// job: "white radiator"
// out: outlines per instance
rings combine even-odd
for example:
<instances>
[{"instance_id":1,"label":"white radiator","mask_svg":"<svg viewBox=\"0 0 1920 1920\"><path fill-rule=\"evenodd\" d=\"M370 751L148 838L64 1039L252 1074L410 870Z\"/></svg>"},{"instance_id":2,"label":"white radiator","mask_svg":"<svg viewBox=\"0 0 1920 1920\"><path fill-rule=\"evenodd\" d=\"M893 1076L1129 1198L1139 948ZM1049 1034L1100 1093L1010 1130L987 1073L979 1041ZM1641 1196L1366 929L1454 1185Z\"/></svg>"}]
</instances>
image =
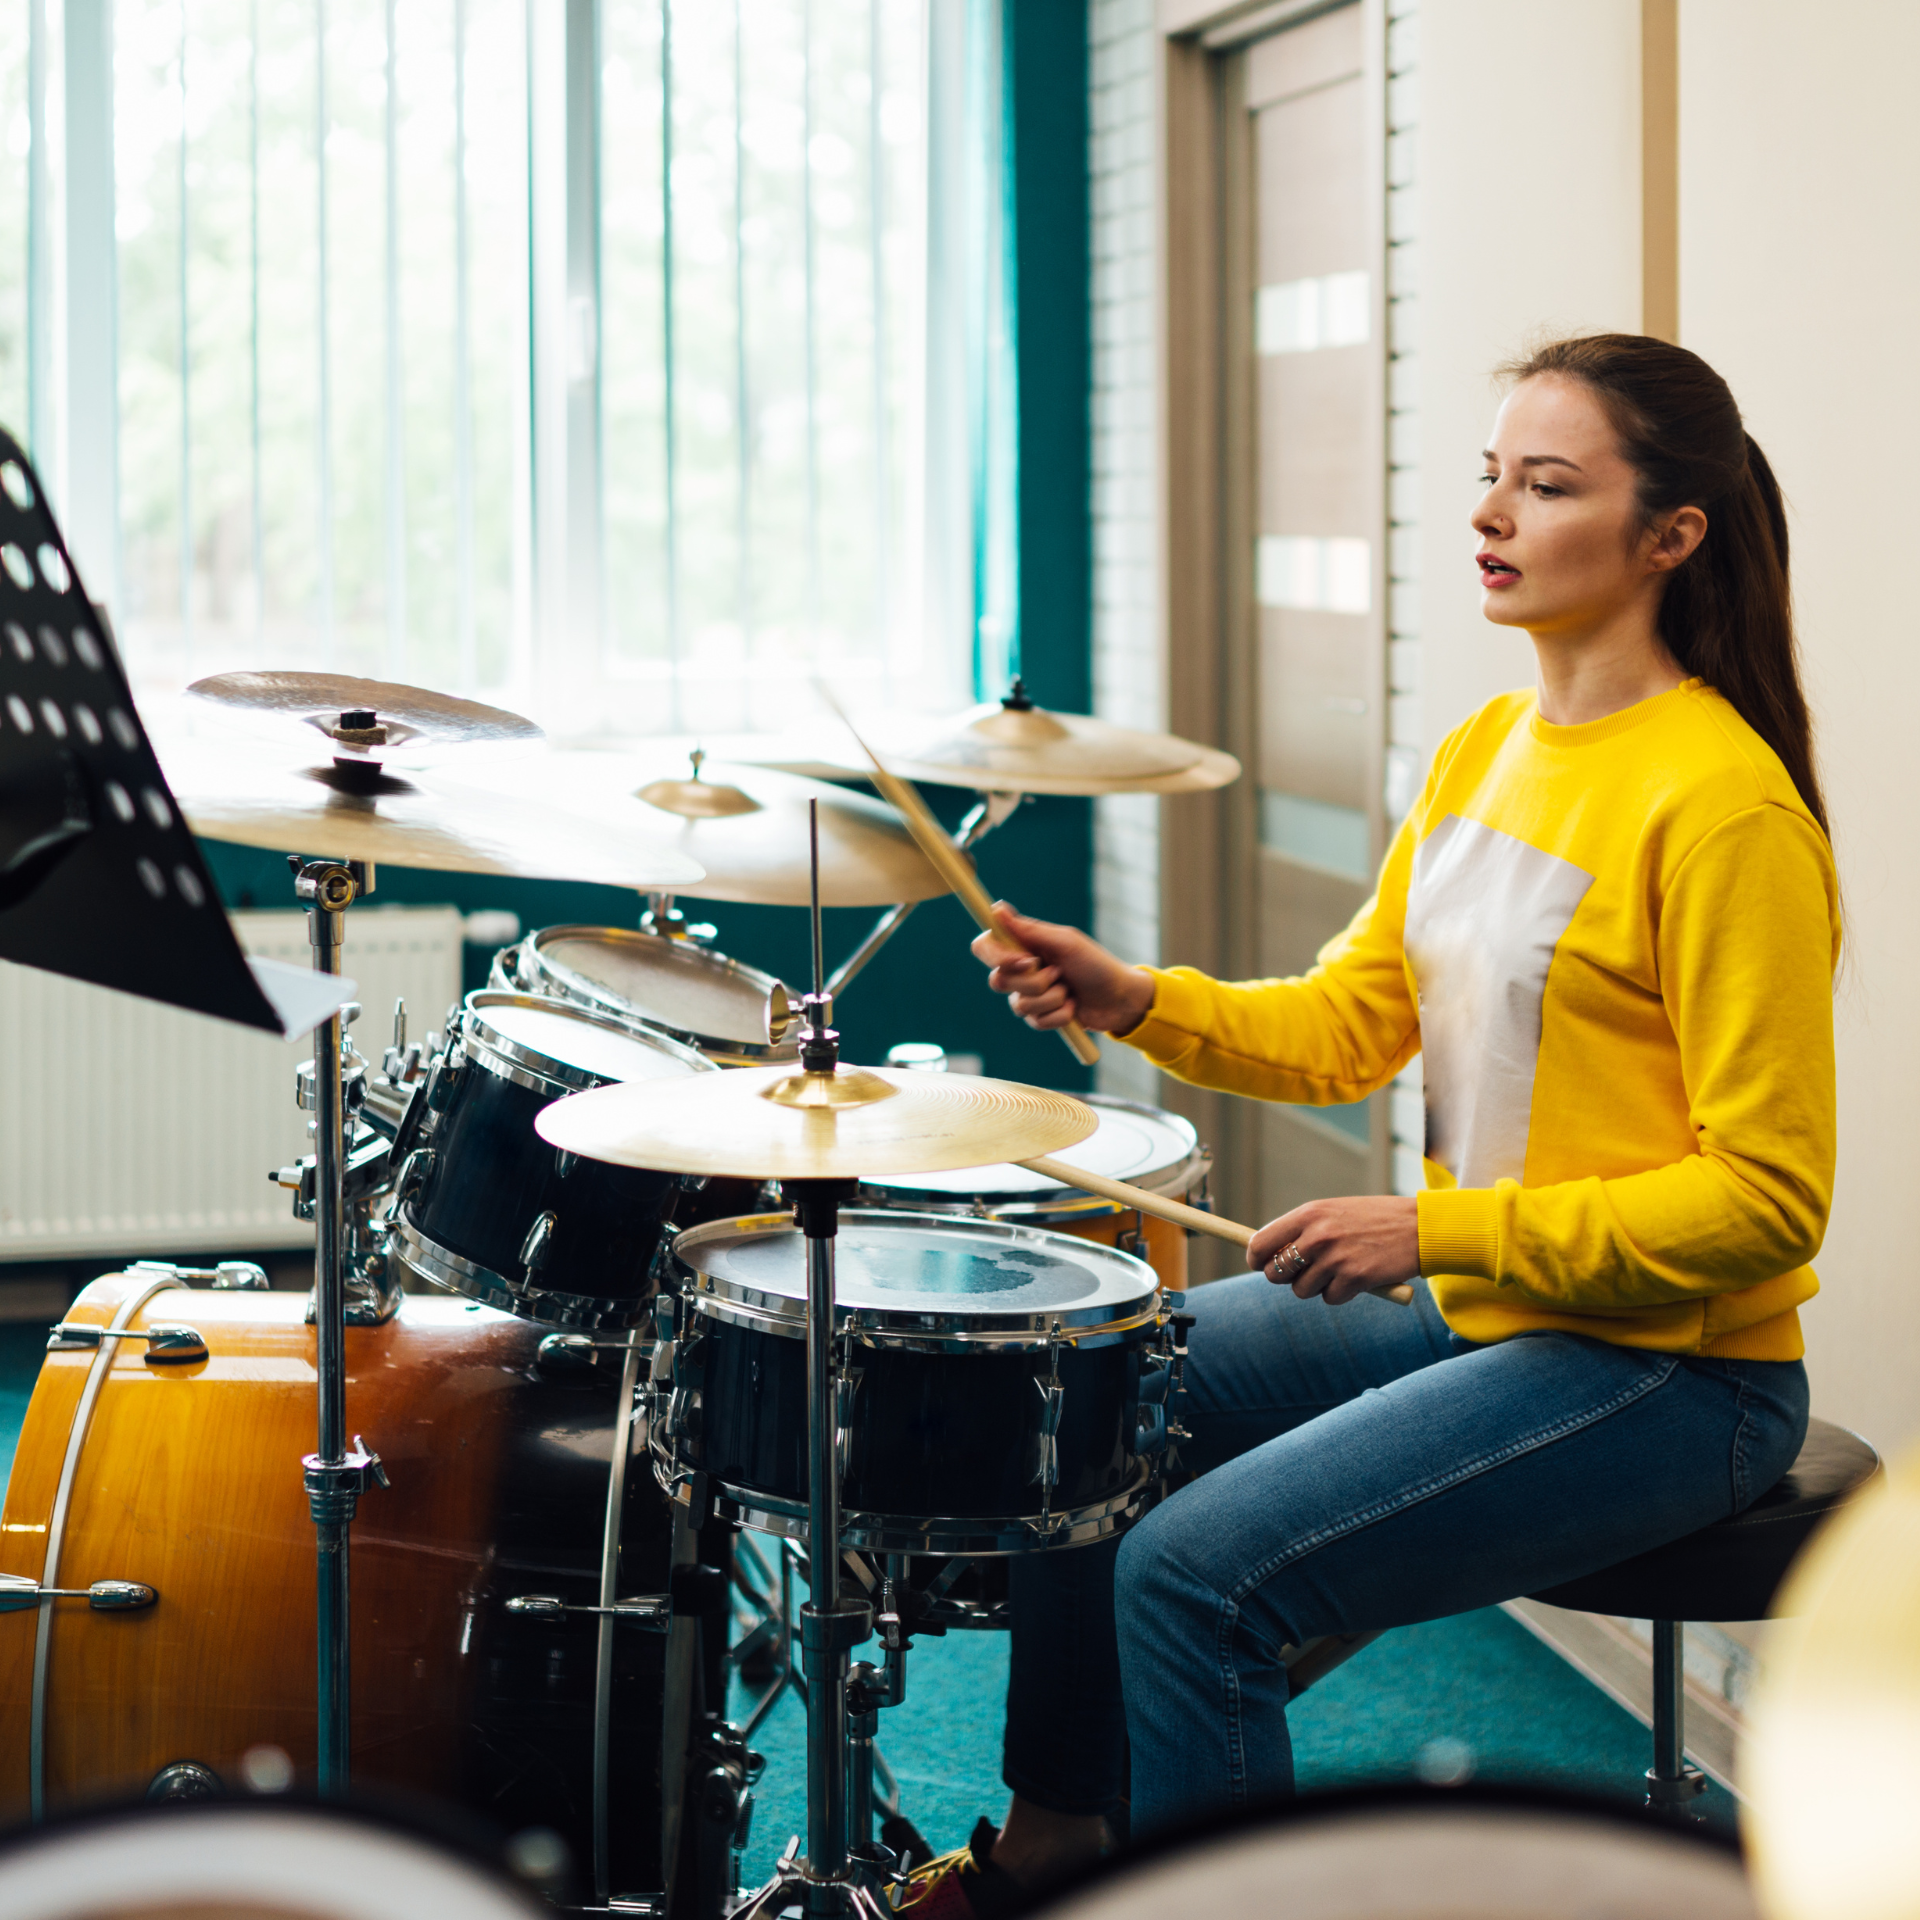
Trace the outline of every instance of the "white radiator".
<instances>
[{"instance_id":1,"label":"white radiator","mask_svg":"<svg viewBox=\"0 0 1920 1920\"><path fill-rule=\"evenodd\" d=\"M269 1183L268 1173L309 1151L305 1116L295 1104L295 1070L312 1052L311 1035L293 1042L32 969L0 962L0 1262L114 1254L149 1256L310 1246L314 1229L291 1216L291 1194ZM394 1002L404 996L412 1040L441 1029L461 986L462 918L454 908L384 908L371 903L348 914L343 962L364 1012L352 1031L360 1050L376 1067L390 1039ZM231 916L247 952L304 966L311 963L304 913L262 911Z\"/></svg>"}]
</instances>

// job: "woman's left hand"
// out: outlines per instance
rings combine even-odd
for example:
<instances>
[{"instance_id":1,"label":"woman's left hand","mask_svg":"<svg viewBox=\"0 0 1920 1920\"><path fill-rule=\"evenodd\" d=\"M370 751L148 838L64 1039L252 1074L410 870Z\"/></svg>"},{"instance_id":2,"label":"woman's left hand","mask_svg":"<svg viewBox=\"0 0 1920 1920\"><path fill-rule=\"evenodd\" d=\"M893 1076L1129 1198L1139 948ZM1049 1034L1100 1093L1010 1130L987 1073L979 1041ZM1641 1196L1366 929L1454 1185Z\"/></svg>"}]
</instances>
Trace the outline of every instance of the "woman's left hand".
<instances>
[{"instance_id":1,"label":"woman's left hand","mask_svg":"<svg viewBox=\"0 0 1920 1920\"><path fill-rule=\"evenodd\" d=\"M1250 1269L1263 1270L1275 1284L1289 1284L1300 1298L1320 1297L1337 1306L1368 1290L1403 1283L1417 1276L1420 1270L1417 1204L1413 1197L1365 1196L1312 1201L1256 1230L1246 1252Z\"/></svg>"}]
</instances>

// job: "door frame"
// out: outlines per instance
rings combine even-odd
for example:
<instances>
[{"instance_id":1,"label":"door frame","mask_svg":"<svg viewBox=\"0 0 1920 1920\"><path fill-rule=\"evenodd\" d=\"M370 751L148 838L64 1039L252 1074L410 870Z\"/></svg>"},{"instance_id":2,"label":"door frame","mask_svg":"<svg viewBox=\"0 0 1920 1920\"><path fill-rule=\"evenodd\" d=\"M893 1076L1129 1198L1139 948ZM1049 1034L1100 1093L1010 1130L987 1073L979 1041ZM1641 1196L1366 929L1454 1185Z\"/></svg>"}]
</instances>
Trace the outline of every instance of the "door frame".
<instances>
[{"instance_id":1,"label":"door frame","mask_svg":"<svg viewBox=\"0 0 1920 1920\"><path fill-rule=\"evenodd\" d=\"M1256 902L1247 886L1259 840L1255 682L1257 629L1253 571L1256 453L1253 389L1252 181L1243 89L1244 51L1251 43L1347 4L1361 9L1367 128L1367 250L1372 270L1372 564L1373 740L1368 813L1374 867L1385 853L1387 551L1386 0L1159 0L1158 28L1161 227L1161 574L1164 690L1169 731L1234 752L1247 772L1218 794L1167 799L1162 802L1160 901L1164 949L1220 978L1247 978L1256 969ZM1182 1086L1167 1096L1215 1146L1218 1202L1230 1218L1264 1219L1257 1179L1260 1113L1249 1101ZM1373 1191L1391 1189L1390 1095L1373 1098L1366 1168Z\"/></svg>"}]
</instances>

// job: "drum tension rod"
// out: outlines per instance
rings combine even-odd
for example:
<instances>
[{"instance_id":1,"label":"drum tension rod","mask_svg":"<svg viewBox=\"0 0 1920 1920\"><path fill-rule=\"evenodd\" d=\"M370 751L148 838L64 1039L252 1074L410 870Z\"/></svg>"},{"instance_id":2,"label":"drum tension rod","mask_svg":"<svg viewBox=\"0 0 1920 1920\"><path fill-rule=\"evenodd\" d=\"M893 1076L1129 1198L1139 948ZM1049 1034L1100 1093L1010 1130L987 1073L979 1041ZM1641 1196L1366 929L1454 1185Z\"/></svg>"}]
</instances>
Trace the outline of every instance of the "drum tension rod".
<instances>
[{"instance_id":1,"label":"drum tension rod","mask_svg":"<svg viewBox=\"0 0 1920 1920\"><path fill-rule=\"evenodd\" d=\"M183 1364L206 1360L209 1356L204 1338L196 1329L185 1325L157 1325L146 1329L112 1328L98 1324L61 1322L50 1328L47 1351L54 1352L98 1349L105 1340L133 1339L148 1342L145 1359L150 1364Z\"/></svg>"},{"instance_id":2,"label":"drum tension rod","mask_svg":"<svg viewBox=\"0 0 1920 1920\"><path fill-rule=\"evenodd\" d=\"M159 1597L155 1588L142 1582L111 1579L96 1581L86 1588L68 1589L41 1586L29 1576L0 1574L0 1612L18 1611L38 1604L41 1600L59 1598L85 1598L93 1611L132 1611L152 1607Z\"/></svg>"}]
</instances>

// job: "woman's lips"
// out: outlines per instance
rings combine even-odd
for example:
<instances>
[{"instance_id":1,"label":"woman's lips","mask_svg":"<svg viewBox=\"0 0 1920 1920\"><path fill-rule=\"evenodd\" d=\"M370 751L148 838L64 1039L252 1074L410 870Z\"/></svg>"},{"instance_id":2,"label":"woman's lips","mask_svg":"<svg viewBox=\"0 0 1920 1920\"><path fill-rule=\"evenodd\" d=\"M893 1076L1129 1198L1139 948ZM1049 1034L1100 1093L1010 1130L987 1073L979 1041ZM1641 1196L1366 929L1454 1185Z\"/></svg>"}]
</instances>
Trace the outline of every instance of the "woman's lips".
<instances>
[{"instance_id":1,"label":"woman's lips","mask_svg":"<svg viewBox=\"0 0 1920 1920\"><path fill-rule=\"evenodd\" d=\"M1519 570L1483 551L1475 557L1482 576L1483 587L1489 590L1497 590L1508 586L1522 578Z\"/></svg>"}]
</instances>

